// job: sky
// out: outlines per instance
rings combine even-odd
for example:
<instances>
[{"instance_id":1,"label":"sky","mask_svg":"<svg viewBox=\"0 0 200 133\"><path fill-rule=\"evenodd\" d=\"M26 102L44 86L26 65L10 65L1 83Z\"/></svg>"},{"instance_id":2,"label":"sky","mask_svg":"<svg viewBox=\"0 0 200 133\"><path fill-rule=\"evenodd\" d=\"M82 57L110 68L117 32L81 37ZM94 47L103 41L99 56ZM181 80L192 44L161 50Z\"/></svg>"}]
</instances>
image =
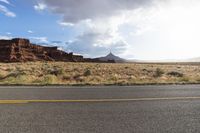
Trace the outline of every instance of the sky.
<instances>
[{"instance_id":1,"label":"sky","mask_svg":"<svg viewBox=\"0 0 200 133\"><path fill-rule=\"evenodd\" d=\"M123 58L129 59L152 60L175 59L187 59L195 57L200 57L200 0L0 0L0 39L9 39L18 37L30 39L32 43L44 45L56 46L66 51L84 55L86 57L94 57L103 56L109 53L110 49L115 54Z\"/></svg>"}]
</instances>

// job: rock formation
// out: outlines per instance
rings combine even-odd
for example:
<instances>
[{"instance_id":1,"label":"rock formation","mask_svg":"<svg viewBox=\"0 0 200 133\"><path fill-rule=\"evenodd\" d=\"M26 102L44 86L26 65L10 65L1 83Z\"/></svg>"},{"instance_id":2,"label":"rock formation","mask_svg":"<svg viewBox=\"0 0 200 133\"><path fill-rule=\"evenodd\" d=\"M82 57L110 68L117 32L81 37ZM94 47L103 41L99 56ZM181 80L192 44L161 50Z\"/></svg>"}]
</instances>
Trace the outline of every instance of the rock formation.
<instances>
[{"instance_id":1,"label":"rock formation","mask_svg":"<svg viewBox=\"0 0 200 133\"><path fill-rule=\"evenodd\" d=\"M94 58L97 60L106 62L110 62L115 63L116 62L117 63L121 63L128 62L126 60L119 57L115 55L111 52L109 54L104 57Z\"/></svg>"},{"instance_id":2,"label":"rock formation","mask_svg":"<svg viewBox=\"0 0 200 133\"><path fill-rule=\"evenodd\" d=\"M96 59L88 58L83 58L83 56L79 55L75 55L72 53L68 53L64 51L58 49L58 47L47 47L34 44L30 43L31 42L27 39L17 38L10 40L0 40L0 62L8 62L6 63L15 62L19 62L38 61L54 61L73 62L88 62L107 63L115 63L115 61L113 60L101 60L97 58Z\"/></svg>"},{"instance_id":3,"label":"rock formation","mask_svg":"<svg viewBox=\"0 0 200 133\"><path fill-rule=\"evenodd\" d=\"M83 56L75 55L72 54L74 53L67 53L58 49L57 47L46 47L37 45L30 43L30 41L26 39L14 38L16 39L8 40L0 40L0 62L17 62L36 61L56 61L75 62L84 62L84 60Z\"/></svg>"}]
</instances>

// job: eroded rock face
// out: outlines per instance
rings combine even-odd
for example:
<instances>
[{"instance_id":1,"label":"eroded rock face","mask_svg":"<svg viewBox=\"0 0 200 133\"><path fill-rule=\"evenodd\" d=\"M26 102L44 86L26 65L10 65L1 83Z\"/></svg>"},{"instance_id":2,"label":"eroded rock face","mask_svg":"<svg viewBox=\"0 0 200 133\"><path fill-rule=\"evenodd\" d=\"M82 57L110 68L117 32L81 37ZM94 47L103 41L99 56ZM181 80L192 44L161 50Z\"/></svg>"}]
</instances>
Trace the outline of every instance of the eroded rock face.
<instances>
[{"instance_id":1,"label":"eroded rock face","mask_svg":"<svg viewBox=\"0 0 200 133\"><path fill-rule=\"evenodd\" d=\"M83 56L75 55L72 54L74 53L67 53L58 49L57 47L46 47L33 44L31 44L29 40L25 39L17 38L10 40L0 40L0 62L18 62L37 61L54 61L79 62L84 62L84 60Z\"/></svg>"}]
</instances>

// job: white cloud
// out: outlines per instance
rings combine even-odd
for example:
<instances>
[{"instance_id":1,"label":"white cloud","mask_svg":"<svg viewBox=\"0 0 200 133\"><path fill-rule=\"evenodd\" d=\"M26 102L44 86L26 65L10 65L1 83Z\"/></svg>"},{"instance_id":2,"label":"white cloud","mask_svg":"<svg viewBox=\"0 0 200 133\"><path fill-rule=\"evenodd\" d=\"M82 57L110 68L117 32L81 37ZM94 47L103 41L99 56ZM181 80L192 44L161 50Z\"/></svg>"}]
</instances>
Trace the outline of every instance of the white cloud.
<instances>
[{"instance_id":1,"label":"white cloud","mask_svg":"<svg viewBox=\"0 0 200 133\"><path fill-rule=\"evenodd\" d=\"M42 11L46 9L48 7L43 3L39 3L36 5L34 5L34 9L38 11Z\"/></svg>"},{"instance_id":2,"label":"white cloud","mask_svg":"<svg viewBox=\"0 0 200 133\"><path fill-rule=\"evenodd\" d=\"M16 14L15 13L10 11L11 10L6 9L8 8L2 5L0 5L0 12L9 17L16 17Z\"/></svg>"},{"instance_id":3,"label":"white cloud","mask_svg":"<svg viewBox=\"0 0 200 133\"><path fill-rule=\"evenodd\" d=\"M26 31L31 34L35 33L31 30Z\"/></svg>"},{"instance_id":4,"label":"white cloud","mask_svg":"<svg viewBox=\"0 0 200 133\"><path fill-rule=\"evenodd\" d=\"M0 2L7 3L5 4L9 4L11 3L7 0L0 0Z\"/></svg>"},{"instance_id":5,"label":"white cloud","mask_svg":"<svg viewBox=\"0 0 200 133\"><path fill-rule=\"evenodd\" d=\"M9 36L0 35L0 40L8 40L13 39L11 38L13 37Z\"/></svg>"},{"instance_id":6,"label":"white cloud","mask_svg":"<svg viewBox=\"0 0 200 133\"><path fill-rule=\"evenodd\" d=\"M35 43L49 43L48 38L46 37L29 37L29 39Z\"/></svg>"},{"instance_id":7,"label":"white cloud","mask_svg":"<svg viewBox=\"0 0 200 133\"><path fill-rule=\"evenodd\" d=\"M77 37L74 41L70 41L66 43L67 47L66 46L67 50L69 50L78 53L80 53L87 56L88 57L95 56L99 56L107 54L109 51L110 50L111 50L116 53L120 53L124 51L126 48L127 43L123 40L120 39L116 40L111 40L108 36L107 38L107 34L95 33L86 33L82 35ZM107 43L106 45L104 44ZM109 34L108 35L109 37Z\"/></svg>"},{"instance_id":8,"label":"white cloud","mask_svg":"<svg viewBox=\"0 0 200 133\"><path fill-rule=\"evenodd\" d=\"M63 22L58 21L58 23L59 25L69 27L67 26L71 27L75 25L73 23Z\"/></svg>"},{"instance_id":9,"label":"white cloud","mask_svg":"<svg viewBox=\"0 0 200 133\"><path fill-rule=\"evenodd\" d=\"M84 27L86 28L82 31L84 32L78 36L73 40L71 40L66 43L67 47L67 50L69 50L73 51L77 53L80 53L88 57L88 56L92 57L93 56L101 56L107 54L112 48L112 51L118 54L122 54L128 48L128 44L124 39L118 32L118 30L119 30L117 25L120 25L121 21L116 21L119 19L117 18L106 19L106 24L103 22L97 20L94 22L88 20L83 22L78 25L75 26L80 27Z\"/></svg>"},{"instance_id":10,"label":"white cloud","mask_svg":"<svg viewBox=\"0 0 200 133\"><path fill-rule=\"evenodd\" d=\"M44 3L47 5L47 9L52 12L63 16L63 20L57 22L62 26L71 26L80 33L72 42L67 44L67 48L78 53L87 53L87 55L96 56L96 55L105 54L112 48L117 54L121 54L125 53L128 47L128 43L120 33L120 26L127 22L125 16L124 12L146 6L152 4L152 0L103 0L99 1L89 0L80 1L68 0L61 0L57 1L53 0L41 0L40 3Z\"/></svg>"},{"instance_id":11,"label":"white cloud","mask_svg":"<svg viewBox=\"0 0 200 133\"><path fill-rule=\"evenodd\" d=\"M200 0L100 0L84 0L80 1L72 0L41 0L47 7L47 9L53 13L63 16L63 18L60 25L65 26L70 26L67 24L72 24L75 31L81 33L73 40L67 43L68 48L78 53L81 52L93 56L103 54L110 49L114 48L117 52L125 57L131 58L134 57L142 59L155 59L178 58L176 59L185 58L189 58L195 56L200 56L199 52L200 46L200 41L199 37L200 33Z\"/></svg>"},{"instance_id":12,"label":"white cloud","mask_svg":"<svg viewBox=\"0 0 200 133\"><path fill-rule=\"evenodd\" d=\"M40 4L41 2L45 3L50 11L54 12L55 13L63 15L63 21L71 23L76 23L83 20L92 19L99 17L99 18L112 16L118 14L120 11L134 9L134 8L138 8L140 6L144 6L149 4L153 1L151 0L80 0L58 0L60 1L52 0L41 0Z\"/></svg>"}]
</instances>

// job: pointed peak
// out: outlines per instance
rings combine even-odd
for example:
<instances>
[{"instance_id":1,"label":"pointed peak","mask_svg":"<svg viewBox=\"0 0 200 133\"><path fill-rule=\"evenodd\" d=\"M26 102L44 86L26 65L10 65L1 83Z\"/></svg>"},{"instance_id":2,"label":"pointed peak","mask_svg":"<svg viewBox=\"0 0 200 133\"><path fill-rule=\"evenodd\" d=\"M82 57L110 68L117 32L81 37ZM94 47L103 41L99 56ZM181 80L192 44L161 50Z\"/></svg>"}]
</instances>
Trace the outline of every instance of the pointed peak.
<instances>
[{"instance_id":1,"label":"pointed peak","mask_svg":"<svg viewBox=\"0 0 200 133\"><path fill-rule=\"evenodd\" d=\"M111 49L108 55L111 54L113 55L112 51Z\"/></svg>"},{"instance_id":2,"label":"pointed peak","mask_svg":"<svg viewBox=\"0 0 200 133\"><path fill-rule=\"evenodd\" d=\"M111 51L107 56L107 57L110 56L115 56Z\"/></svg>"},{"instance_id":3,"label":"pointed peak","mask_svg":"<svg viewBox=\"0 0 200 133\"><path fill-rule=\"evenodd\" d=\"M104 57L99 57L98 59L102 60L103 61L114 60L116 62L123 62L126 60L124 59L123 59L115 55L110 51L110 53Z\"/></svg>"}]
</instances>

